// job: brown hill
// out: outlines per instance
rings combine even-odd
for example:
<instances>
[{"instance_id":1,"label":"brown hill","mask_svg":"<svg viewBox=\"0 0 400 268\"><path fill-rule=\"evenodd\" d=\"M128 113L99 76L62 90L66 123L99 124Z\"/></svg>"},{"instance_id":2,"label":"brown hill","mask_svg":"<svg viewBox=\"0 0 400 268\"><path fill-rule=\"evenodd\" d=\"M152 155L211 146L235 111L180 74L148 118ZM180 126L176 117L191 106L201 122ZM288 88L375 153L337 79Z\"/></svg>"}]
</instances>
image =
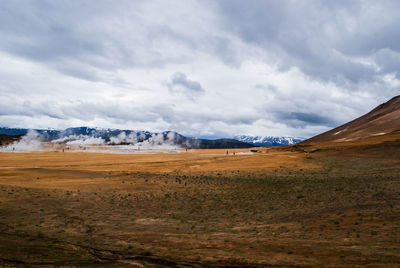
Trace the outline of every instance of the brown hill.
<instances>
[{"instance_id":1,"label":"brown hill","mask_svg":"<svg viewBox=\"0 0 400 268\"><path fill-rule=\"evenodd\" d=\"M380 105L368 113L350 122L326 132L304 141L302 144L326 142L340 142L353 141L366 138L391 134L396 134L400 133L400 96L396 96L387 102Z\"/></svg>"}]
</instances>

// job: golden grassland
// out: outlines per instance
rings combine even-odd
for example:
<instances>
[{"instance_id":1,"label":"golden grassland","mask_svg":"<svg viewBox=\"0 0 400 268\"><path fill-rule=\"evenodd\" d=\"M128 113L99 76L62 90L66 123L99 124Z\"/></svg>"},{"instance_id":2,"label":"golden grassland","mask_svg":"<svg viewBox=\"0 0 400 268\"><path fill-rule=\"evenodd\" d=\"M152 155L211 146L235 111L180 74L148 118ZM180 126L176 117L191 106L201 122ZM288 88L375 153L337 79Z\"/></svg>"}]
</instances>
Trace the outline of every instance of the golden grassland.
<instances>
[{"instance_id":1,"label":"golden grassland","mask_svg":"<svg viewBox=\"0 0 400 268\"><path fill-rule=\"evenodd\" d=\"M240 154L250 149L235 149L236 155L225 156L226 150L192 150L175 154L162 153L150 154L115 154L46 152L24 153L0 153L0 264L4 266L54 266L161 267L176 266L181 267L290 266L393 266L400 265L400 164L398 142L394 138L391 143L360 144L352 146L319 144L261 149L252 155Z\"/></svg>"}]
</instances>

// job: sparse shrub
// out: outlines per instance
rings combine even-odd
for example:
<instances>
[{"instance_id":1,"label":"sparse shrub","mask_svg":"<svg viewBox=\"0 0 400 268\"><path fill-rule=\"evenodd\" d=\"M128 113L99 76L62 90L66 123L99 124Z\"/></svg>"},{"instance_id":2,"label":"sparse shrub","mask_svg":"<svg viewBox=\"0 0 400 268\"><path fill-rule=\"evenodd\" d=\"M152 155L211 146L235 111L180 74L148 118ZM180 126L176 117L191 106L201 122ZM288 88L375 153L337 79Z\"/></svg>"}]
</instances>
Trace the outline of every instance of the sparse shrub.
<instances>
[{"instance_id":1,"label":"sparse shrub","mask_svg":"<svg viewBox=\"0 0 400 268\"><path fill-rule=\"evenodd\" d=\"M144 250L146 251L143 251L141 255L146 256L150 256L153 254L148 250Z\"/></svg>"}]
</instances>

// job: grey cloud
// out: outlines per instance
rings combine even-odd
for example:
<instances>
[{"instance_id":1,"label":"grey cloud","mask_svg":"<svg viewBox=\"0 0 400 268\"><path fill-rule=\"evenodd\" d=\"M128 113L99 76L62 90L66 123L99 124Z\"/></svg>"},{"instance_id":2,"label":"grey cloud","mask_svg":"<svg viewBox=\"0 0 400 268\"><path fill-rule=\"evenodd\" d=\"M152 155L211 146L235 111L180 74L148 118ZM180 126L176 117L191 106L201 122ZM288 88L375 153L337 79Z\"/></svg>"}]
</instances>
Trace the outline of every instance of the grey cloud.
<instances>
[{"instance_id":1,"label":"grey cloud","mask_svg":"<svg viewBox=\"0 0 400 268\"><path fill-rule=\"evenodd\" d=\"M186 28L170 18L173 13L165 12L161 3L155 5L138 1L96 1L96 6L90 1L43 1L24 1L23 5L17 1L3 1L0 16L0 48L12 54L48 64L64 74L87 80L98 81L102 79L96 70L114 70L122 68L143 67L151 68L178 62L188 62L191 58L180 52L180 46L192 51L202 51L220 59L226 64L237 65L246 58L240 58L243 48L236 47L234 41L236 37L247 43L252 44L270 54L278 64L282 71L294 66L316 79L342 84L347 81L355 83L362 81L373 81L379 73L372 67L353 60L354 57L372 57L374 53L381 49L388 48L396 53L400 52L399 31L397 26L400 22L398 14L400 7L399 1L375 1L376 11L368 9L368 3L360 0L354 1L338 1L330 2L315 0L305 2L249 0L245 2L238 0L223 0L216 2L188 2L200 10L188 23ZM208 10L213 12L215 19L212 31L199 25ZM381 60L379 64L383 66L382 71L386 71L391 62ZM191 34L190 27L200 28L195 35ZM172 45L179 48L174 50L167 49ZM148 16L141 16L141 12L147 12ZM161 20L149 20L153 16ZM380 15L385 11L385 19Z\"/></svg>"},{"instance_id":2,"label":"grey cloud","mask_svg":"<svg viewBox=\"0 0 400 268\"><path fill-rule=\"evenodd\" d=\"M178 72L172 76L171 83L172 86L181 86L189 90L197 92L203 92L204 90L199 82L191 80L188 79L186 75L186 74Z\"/></svg>"},{"instance_id":3,"label":"grey cloud","mask_svg":"<svg viewBox=\"0 0 400 268\"><path fill-rule=\"evenodd\" d=\"M274 94L278 93L278 88L275 86L270 84L264 85L260 84L256 84L255 86L254 84L254 88L259 89L261 89Z\"/></svg>"},{"instance_id":4,"label":"grey cloud","mask_svg":"<svg viewBox=\"0 0 400 268\"><path fill-rule=\"evenodd\" d=\"M174 55L170 53L160 53L164 50L164 43L174 41L179 42L177 32L174 37L172 30L163 25L148 21L146 17L141 16L141 9L146 9L146 3L139 1L96 1L95 5L92 1L69 2L61 1L28 1L23 2L15 1L5 1L1 3L0 20L0 49L12 54L51 66L55 69L64 74L87 80L97 81L101 78L97 74L96 70L114 71L123 68L130 68L138 66L156 67L165 64L182 61L182 57L179 52ZM154 9L154 15L163 11L159 8ZM147 45L155 40L154 46Z\"/></svg>"},{"instance_id":5,"label":"grey cloud","mask_svg":"<svg viewBox=\"0 0 400 268\"><path fill-rule=\"evenodd\" d=\"M392 50L388 48L383 48L376 52L373 57L378 67L382 68L382 72L387 73L395 73L398 78L400 78L400 51L398 52Z\"/></svg>"},{"instance_id":6,"label":"grey cloud","mask_svg":"<svg viewBox=\"0 0 400 268\"><path fill-rule=\"evenodd\" d=\"M173 63L187 63L192 61L192 52L201 51L212 55L229 64L238 64L237 50L229 38L218 32L218 24L211 27L204 27L205 23L210 23L205 11L213 10L215 5L207 2L187 1L188 4L171 6L174 2L129 1L125 0L112 1L98 0L95 4L89 0L76 2L55 0L56 1L45 0L37 1L30 0L22 2L14 1L3 1L0 5L0 49L14 55L47 65L66 75L92 81L103 80L98 71L113 71L121 69L144 67L145 68L158 68ZM178 16L192 11L195 7L197 12L194 16L186 17L184 21ZM194 34L193 28L197 29Z\"/></svg>"},{"instance_id":7,"label":"grey cloud","mask_svg":"<svg viewBox=\"0 0 400 268\"><path fill-rule=\"evenodd\" d=\"M73 68L70 63L79 62L89 62L94 65L101 63L95 61L93 55L101 55L104 49L104 43L91 32L84 32L85 24L84 19L94 18L92 12L82 4L69 2L53 1L27 1L23 2L15 1L3 1L2 6L0 20L0 36L3 40L0 44L1 49L6 51L14 55L45 64L49 64L54 68L63 73L91 80L92 77L85 74L85 70Z\"/></svg>"},{"instance_id":8,"label":"grey cloud","mask_svg":"<svg viewBox=\"0 0 400 268\"><path fill-rule=\"evenodd\" d=\"M47 117L66 121L70 119L74 119L89 122L99 118L105 119L112 122L123 123L131 122L142 123L156 122L161 120L172 127L179 127L179 130L186 131L182 126L188 126L198 124L206 126L214 122L218 122L233 125L249 125L255 122L259 118L257 114L228 114L220 112L210 111L186 111L178 110L175 105L167 104L160 104L141 106L135 106L112 102L104 100L95 102L83 101L78 101L67 103L54 103L52 104L44 102L34 103L30 102L16 103L12 104L0 103L0 116L4 115L11 116L24 116L36 118L41 117Z\"/></svg>"},{"instance_id":9,"label":"grey cloud","mask_svg":"<svg viewBox=\"0 0 400 268\"><path fill-rule=\"evenodd\" d=\"M185 73L177 72L172 75L170 82L166 83L167 86L170 91L174 93L182 93L188 97L189 99L193 100L200 94L204 93L205 91L199 82L192 80L188 79Z\"/></svg>"},{"instance_id":10,"label":"grey cloud","mask_svg":"<svg viewBox=\"0 0 400 268\"><path fill-rule=\"evenodd\" d=\"M118 103L106 101L98 101L96 102L82 102L74 103L67 105L60 105L60 110L61 108L63 114L69 118L76 118L87 121L93 120L96 118L117 119L134 122L154 122L162 116L156 111L150 108Z\"/></svg>"},{"instance_id":11,"label":"grey cloud","mask_svg":"<svg viewBox=\"0 0 400 268\"><path fill-rule=\"evenodd\" d=\"M74 119L85 121L90 121L97 118L116 119L121 119L126 121L147 122L153 122L162 117L161 114L163 110L158 106L153 107L150 109L143 107L133 107L129 105L122 105L118 103L114 103L109 101L83 102L76 101L69 103L56 103L50 104L46 102L33 103L31 102L19 102L17 101L12 104L8 104L5 102L0 102L0 115L15 116L28 116L32 117L45 116L51 118L63 120Z\"/></svg>"},{"instance_id":12,"label":"grey cloud","mask_svg":"<svg viewBox=\"0 0 400 268\"><path fill-rule=\"evenodd\" d=\"M372 67L353 60L354 57L371 57L374 51L387 47L399 52L399 29L400 17L392 14L398 13L400 6L397 1L377 1L373 3L377 6L385 6L383 10L370 11L369 2L361 1L321 1L317 0L309 1L272 1L252 0L244 2L239 0L223 0L217 2L220 4L221 22L225 29L237 35L245 42L256 45L273 55L282 70L292 67L297 67L313 78L325 81L332 81L341 85L347 81L353 83L359 83L363 81L374 81L379 73ZM390 17L387 21L382 20L382 12L387 12ZM388 62L381 62L382 66Z\"/></svg>"},{"instance_id":13,"label":"grey cloud","mask_svg":"<svg viewBox=\"0 0 400 268\"><path fill-rule=\"evenodd\" d=\"M400 18L397 14L400 8L399 1L374 1L376 11L370 8L370 3L363 1L329 1L313 0L305 2L299 1L273 1L251 0L245 2L238 0L204 1L200 2L192 1L188 3L199 10L186 22L188 27L182 27L178 19L172 16L184 12L184 4L178 7L183 9L165 12L162 2L154 4L138 1L96 1L95 5L90 1L43 1L5 1L1 2L0 21L0 48L5 51L35 61L47 64L62 73L79 78L94 81L103 80L97 70L113 71L121 68L144 67L151 68L178 62L190 62L190 57L181 53L179 47L184 47L192 51L202 51L220 59L226 64L237 65L246 58L240 58L243 48L236 47L234 41L236 37L247 43L252 44L272 55L282 71L294 66L316 79L343 84L347 82L355 83L375 81L377 75L390 69L391 61L386 58L379 58L380 72L369 66L353 60L354 57L366 57L374 59L373 55L378 51L386 48L396 53L400 52L399 28ZM206 10L213 13L213 31L207 28L201 27L200 23L206 21ZM191 27L201 28L193 35ZM150 20L155 16L160 20ZM172 45L178 49L168 49ZM141 16L142 12L149 16Z\"/></svg>"},{"instance_id":14,"label":"grey cloud","mask_svg":"<svg viewBox=\"0 0 400 268\"><path fill-rule=\"evenodd\" d=\"M277 92L274 97L267 100L265 105L261 105L256 107L259 117L272 122L282 124L288 127L300 130L305 130L320 127L327 129L335 127L348 121L350 118L343 117L343 111L346 115L351 114L354 116L363 114L354 112L354 99L352 100L348 98L335 100L331 97L324 98L324 94L320 92L317 94L304 94L301 92L286 96Z\"/></svg>"},{"instance_id":15,"label":"grey cloud","mask_svg":"<svg viewBox=\"0 0 400 268\"><path fill-rule=\"evenodd\" d=\"M190 118L194 120L193 121L197 122L201 122L205 124L207 124L210 122L221 122L226 123L232 125L239 125L241 124L246 125L250 125L256 121L260 118L258 114L250 114L242 113L244 114L239 114L235 112L231 112L228 114L224 114L218 113L214 111L210 111L206 113L201 111L199 112L190 113Z\"/></svg>"},{"instance_id":16,"label":"grey cloud","mask_svg":"<svg viewBox=\"0 0 400 268\"><path fill-rule=\"evenodd\" d=\"M91 81L96 82L103 80L103 79L93 67L89 66L82 66L81 64L75 63L60 63L62 64L57 63L52 65L57 68L57 70L61 72L66 75L73 76L73 77Z\"/></svg>"},{"instance_id":17,"label":"grey cloud","mask_svg":"<svg viewBox=\"0 0 400 268\"><path fill-rule=\"evenodd\" d=\"M316 125L320 125L327 126L331 127L336 125L337 123L336 121L331 118L327 117L317 114L313 113L294 112L283 114L279 115L286 122L295 121L299 121L297 123L293 123L297 126L299 122L301 126L303 124Z\"/></svg>"}]
</instances>

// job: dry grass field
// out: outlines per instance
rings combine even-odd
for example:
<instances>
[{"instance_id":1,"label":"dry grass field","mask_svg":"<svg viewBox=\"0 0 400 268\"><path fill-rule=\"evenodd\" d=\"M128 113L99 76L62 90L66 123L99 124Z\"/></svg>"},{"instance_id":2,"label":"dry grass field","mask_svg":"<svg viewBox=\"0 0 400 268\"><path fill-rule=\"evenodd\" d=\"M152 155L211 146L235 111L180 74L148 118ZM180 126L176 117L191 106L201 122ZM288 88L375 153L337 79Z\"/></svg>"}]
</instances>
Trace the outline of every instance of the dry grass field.
<instances>
[{"instance_id":1,"label":"dry grass field","mask_svg":"<svg viewBox=\"0 0 400 268\"><path fill-rule=\"evenodd\" d=\"M338 266L400 266L400 145L394 138L392 143L337 145L317 144L269 149L265 148L253 154L241 154L249 149L235 150L236 155L225 156L226 150L196 150L172 154L165 153L147 154L118 154L45 152L27 153L0 153L0 265L27 267L43 266L116 267L208 267L317 266L321 267Z\"/></svg>"}]
</instances>

